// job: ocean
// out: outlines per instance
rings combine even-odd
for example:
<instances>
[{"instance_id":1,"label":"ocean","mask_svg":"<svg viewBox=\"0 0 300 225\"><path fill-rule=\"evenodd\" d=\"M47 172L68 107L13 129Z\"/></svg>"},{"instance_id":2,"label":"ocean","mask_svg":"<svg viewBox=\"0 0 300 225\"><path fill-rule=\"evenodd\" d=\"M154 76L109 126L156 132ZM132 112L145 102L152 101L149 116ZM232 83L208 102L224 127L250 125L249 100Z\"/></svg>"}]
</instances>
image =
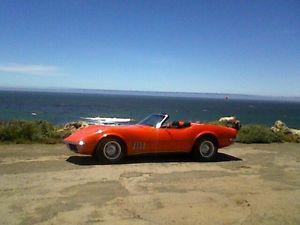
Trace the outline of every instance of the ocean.
<instances>
[{"instance_id":1,"label":"ocean","mask_svg":"<svg viewBox=\"0 0 300 225\"><path fill-rule=\"evenodd\" d=\"M289 127L300 128L300 102L261 100L225 99L186 97L131 95L79 93L30 92L26 91L0 91L0 120L24 119L29 120L46 120L57 125L87 117L107 117L130 118L138 121L147 115L153 113L164 112L169 114L172 120L178 119L192 121L200 121L205 122L215 120L224 116L235 116L240 120L242 124L261 124L270 126L277 120L283 120Z\"/></svg>"}]
</instances>

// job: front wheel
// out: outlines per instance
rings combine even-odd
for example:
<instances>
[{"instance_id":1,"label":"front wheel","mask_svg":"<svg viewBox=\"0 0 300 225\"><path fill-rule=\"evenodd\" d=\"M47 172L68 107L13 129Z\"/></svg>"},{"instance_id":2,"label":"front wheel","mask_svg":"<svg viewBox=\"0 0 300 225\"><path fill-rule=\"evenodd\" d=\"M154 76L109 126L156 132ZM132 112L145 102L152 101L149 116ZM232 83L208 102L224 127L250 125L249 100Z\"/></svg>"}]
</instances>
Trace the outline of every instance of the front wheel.
<instances>
[{"instance_id":1,"label":"front wheel","mask_svg":"<svg viewBox=\"0 0 300 225\"><path fill-rule=\"evenodd\" d=\"M218 149L217 145L213 139L209 138L201 138L201 139L197 141L194 147L193 152L196 159L200 161L212 161L213 159L216 155L218 151Z\"/></svg>"},{"instance_id":2,"label":"front wheel","mask_svg":"<svg viewBox=\"0 0 300 225\"><path fill-rule=\"evenodd\" d=\"M97 147L96 152L96 159L102 162L115 163L121 162L125 156L125 147L123 143L123 142L116 138L110 137L102 139Z\"/></svg>"}]
</instances>

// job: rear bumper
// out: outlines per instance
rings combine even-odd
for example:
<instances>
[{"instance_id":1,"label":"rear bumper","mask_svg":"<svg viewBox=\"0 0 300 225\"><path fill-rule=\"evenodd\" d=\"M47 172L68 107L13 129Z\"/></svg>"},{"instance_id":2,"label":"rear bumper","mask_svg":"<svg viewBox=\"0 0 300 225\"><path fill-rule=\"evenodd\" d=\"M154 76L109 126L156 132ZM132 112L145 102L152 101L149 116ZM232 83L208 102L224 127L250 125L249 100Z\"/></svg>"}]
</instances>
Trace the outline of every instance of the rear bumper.
<instances>
[{"instance_id":1,"label":"rear bumper","mask_svg":"<svg viewBox=\"0 0 300 225\"><path fill-rule=\"evenodd\" d=\"M237 141L237 138L230 138L230 142L233 143Z\"/></svg>"},{"instance_id":2,"label":"rear bumper","mask_svg":"<svg viewBox=\"0 0 300 225\"><path fill-rule=\"evenodd\" d=\"M227 147L228 146L232 144L236 141L236 138L224 138L220 140L219 141L219 148Z\"/></svg>"}]
</instances>

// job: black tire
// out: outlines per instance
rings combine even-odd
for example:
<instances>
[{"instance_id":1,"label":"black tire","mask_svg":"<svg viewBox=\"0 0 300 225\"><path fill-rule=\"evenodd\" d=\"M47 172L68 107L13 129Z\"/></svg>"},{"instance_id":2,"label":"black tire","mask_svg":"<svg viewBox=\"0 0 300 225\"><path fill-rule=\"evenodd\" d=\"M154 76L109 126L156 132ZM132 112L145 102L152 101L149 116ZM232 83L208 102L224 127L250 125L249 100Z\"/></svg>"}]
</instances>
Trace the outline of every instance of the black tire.
<instances>
[{"instance_id":1,"label":"black tire","mask_svg":"<svg viewBox=\"0 0 300 225\"><path fill-rule=\"evenodd\" d=\"M124 143L120 139L112 137L109 137L102 139L99 143L96 149L95 156L95 157L99 162L110 163L117 163L121 162L124 158L126 154L126 149Z\"/></svg>"},{"instance_id":2,"label":"black tire","mask_svg":"<svg viewBox=\"0 0 300 225\"><path fill-rule=\"evenodd\" d=\"M215 157L218 151L218 147L216 141L212 138L208 137L205 137L198 139L194 146L193 153L194 156L196 160L201 161L212 161Z\"/></svg>"}]
</instances>

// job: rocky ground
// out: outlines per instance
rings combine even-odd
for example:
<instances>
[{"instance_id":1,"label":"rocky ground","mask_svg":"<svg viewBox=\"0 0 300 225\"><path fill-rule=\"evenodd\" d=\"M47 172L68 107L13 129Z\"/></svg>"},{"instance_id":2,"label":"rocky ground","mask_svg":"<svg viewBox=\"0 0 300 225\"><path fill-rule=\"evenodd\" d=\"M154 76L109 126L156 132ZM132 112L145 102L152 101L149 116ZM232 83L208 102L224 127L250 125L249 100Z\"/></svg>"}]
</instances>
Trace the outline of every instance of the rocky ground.
<instances>
[{"instance_id":1,"label":"rocky ground","mask_svg":"<svg viewBox=\"0 0 300 225\"><path fill-rule=\"evenodd\" d=\"M63 145L0 145L0 224L142 224L268 224L300 224L300 144L257 144L245 145L237 144L221 150L215 162L205 163L194 162L191 158L185 155L141 156L129 158L123 165L97 165L90 157L77 155L68 151Z\"/></svg>"}]
</instances>

